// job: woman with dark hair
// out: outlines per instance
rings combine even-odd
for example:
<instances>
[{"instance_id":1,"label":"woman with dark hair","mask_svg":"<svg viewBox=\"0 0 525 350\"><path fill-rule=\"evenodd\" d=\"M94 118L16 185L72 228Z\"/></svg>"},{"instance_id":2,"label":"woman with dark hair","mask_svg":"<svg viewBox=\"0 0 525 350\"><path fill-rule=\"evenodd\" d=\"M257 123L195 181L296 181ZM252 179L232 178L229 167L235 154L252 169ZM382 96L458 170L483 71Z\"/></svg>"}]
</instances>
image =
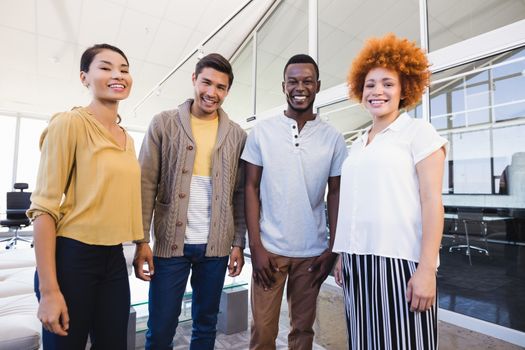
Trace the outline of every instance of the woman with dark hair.
<instances>
[{"instance_id":1,"label":"woman with dark hair","mask_svg":"<svg viewBox=\"0 0 525 350\"><path fill-rule=\"evenodd\" d=\"M91 91L92 99L89 105L54 115L40 138L41 156L36 187L28 214L34 224L34 238L37 269L35 276L35 291L39 300L38 316L43 326L43 349L85 349L88 333L94 349L126 349L126 336L130 302L129 281L121 242L142 238L140 191L140 169L135 153L133 140L119 124L118 106L120 101L128 97L132 84L128 61L122 50L107 44L100 44L87 49L81 57L80 74L81 83Z\"/></svg>"},{"instance_id":2,"label":"woman with dark hair","mask_svg":"<svg viewBox=\"0 0 525 350\"><path fill-rule=\"evenodd\" d=\"M436 272L444 217L441 195L442 179L447 140L441 137L427 121L412 118L403 110L417 105L429 81L428 61L424 52L406 39L400 39L390 34L382 38L369 40L353 62L348 79L351 96L360 101L372 116L372 126L353 143L342 169L339 211L334 251L342 252L335 269L336 282L343 287L350 349L437 349L437 342Z\"/></svg>"}]
</instances>

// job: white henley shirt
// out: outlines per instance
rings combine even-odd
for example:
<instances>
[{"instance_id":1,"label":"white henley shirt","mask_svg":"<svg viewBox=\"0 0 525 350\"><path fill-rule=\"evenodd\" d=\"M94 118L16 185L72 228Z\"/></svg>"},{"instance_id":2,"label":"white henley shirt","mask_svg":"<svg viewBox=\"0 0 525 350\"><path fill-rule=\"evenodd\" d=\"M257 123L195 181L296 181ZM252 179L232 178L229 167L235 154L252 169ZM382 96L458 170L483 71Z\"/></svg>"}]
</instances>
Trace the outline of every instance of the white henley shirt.
<instances>
[{"instance_id":1,"label":"white henley shirt","mask_svg":"<svg viewBox=\"0 0 525 350\"><path fill-rule=\"evenodd\" d=\"M327 230L325 213L324 198L329 177L340 176L342 164L347 154L346 145L342 135L335 128L320 120L319 116L305 124L299 134L296 120L281 115L264 120L257 124L248 136L241 158L252 164L263 167L260 186L260 199L261 203L260 224L261 241L267 250L276 254L289 257L311 257L320 255L328 246Z\"/></svg>"}]
</instances>

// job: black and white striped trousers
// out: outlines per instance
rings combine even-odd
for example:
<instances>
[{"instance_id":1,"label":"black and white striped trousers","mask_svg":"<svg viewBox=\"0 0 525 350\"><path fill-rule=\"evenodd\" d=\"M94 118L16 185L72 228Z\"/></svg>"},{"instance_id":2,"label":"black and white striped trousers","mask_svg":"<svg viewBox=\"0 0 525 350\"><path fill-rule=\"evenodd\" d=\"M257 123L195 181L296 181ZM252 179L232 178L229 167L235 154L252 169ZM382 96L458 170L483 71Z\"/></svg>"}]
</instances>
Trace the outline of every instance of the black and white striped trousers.
<instances>
[{"instance_id":1,"label":"black and white striped trousers","mask_svg":"<svg viewBox=\"0 0 525 350\"><path fill-rule=\"evenodd\" d=\"M392 349L407 350L438 349L437 312L437 302L426 312L411 312L409 304L406 300L406 287L410 278L417 268L417 262L371 255L361 255L342 253L343 284L347 325L349 340L349 349L376 349L387 350Z\"/></svg>"}]
</instances>

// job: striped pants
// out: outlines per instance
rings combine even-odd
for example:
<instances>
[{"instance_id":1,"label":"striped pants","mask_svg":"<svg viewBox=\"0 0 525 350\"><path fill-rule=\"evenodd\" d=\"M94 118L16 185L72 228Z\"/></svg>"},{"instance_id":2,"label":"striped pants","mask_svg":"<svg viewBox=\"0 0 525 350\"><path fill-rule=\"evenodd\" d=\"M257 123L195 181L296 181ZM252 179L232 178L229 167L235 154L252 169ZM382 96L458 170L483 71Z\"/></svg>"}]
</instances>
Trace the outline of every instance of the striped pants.
<instances>
[{"instance_id":1,"label":"striped pants","mask_svg":"<svg viewBox=\"0 0 525 350\"><path fill-rule=\"evenodd\" d=\"M411 312L409 304L406 300L406 287L410 278L417 268L417 263L405 260L371 255L359 255L343 253L342 258L343 284L347 325L349 340L349 349L391 349L408 350L438 349L437 312L437 303L429 310L425 312Z\"/></svg>"}]
</instances>

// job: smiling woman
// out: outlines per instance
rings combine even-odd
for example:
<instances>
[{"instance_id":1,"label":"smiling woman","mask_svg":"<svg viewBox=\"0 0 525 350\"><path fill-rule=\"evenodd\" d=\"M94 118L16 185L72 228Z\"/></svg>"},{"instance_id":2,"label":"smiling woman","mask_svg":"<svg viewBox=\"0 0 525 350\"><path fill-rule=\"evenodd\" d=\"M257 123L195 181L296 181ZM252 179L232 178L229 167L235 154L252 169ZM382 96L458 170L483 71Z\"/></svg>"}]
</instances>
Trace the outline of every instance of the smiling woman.
<instances>
[{"instance_id":1,"label":"smiling woman","mask_svg":"<svg viewBox=\"0 0 525 350\"><path fill-rule=\"evenodd\" d=\"M392 348L437 349L436 269L443 226L443 207L441 199L441 185L447 140L439 136L428 122L411 118L399 109L417 104L429 80L428 64L424 52L407 40L388 35L382 38L370 39L354 61L349 76L350 94L360 101L372 116L372 126L354 141L342 168L341 179L341 196L334 250L342 253L335 270L336 282L344 288L346 314L350 349L359 349L364 344L373 349ZM366 300L380 300L380 304L363 302L363 293ZM366 334L365 339L359 339L360 334Z\"/></svg>"},{"instance_id":2,"label":"smiling woman","mask_svg":"<svg viewBox=\"0 0 525 350\"><path fill-rule=\"evenodd\" d=\"M107 44L100 44L87 49L81 57L80 80L91 92L93 101L86 107L78 107L68 112L59 113L54 116L40 138L41 157L36 187L31 198L32 204L27 214L34 222L34 237L37 271L35 278L35 290L39 299L38 317L43 324L43 344L45 349L84 349L89 333L93 347L108 349L126 349L126 335L130 301L129 284L122 243L142 236L140 204L140 171L131 137L118 123L120 119L117 112L119 102L128 97L132 84L128 61L122 50Z\"/></svg>"}]
</instances>

